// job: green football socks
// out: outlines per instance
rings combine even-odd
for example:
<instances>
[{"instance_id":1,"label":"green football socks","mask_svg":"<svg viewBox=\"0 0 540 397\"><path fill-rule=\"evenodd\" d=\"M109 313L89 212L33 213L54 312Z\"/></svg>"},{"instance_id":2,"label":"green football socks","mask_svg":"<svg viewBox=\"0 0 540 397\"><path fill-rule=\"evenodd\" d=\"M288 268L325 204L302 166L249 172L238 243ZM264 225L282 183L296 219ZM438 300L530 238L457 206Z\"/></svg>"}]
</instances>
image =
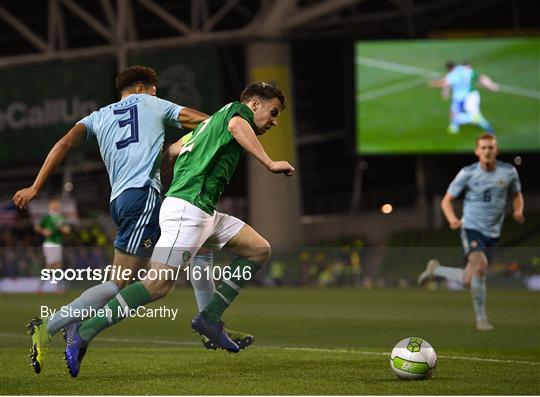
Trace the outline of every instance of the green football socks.
<instances>
[{"instance_id":1,"label":"green football socks","mask_svg":"<svg viewBox=\"0 0 540 397\"><path fill-rule=\"evenodd\" d=\"M258 263L244 258L238 258L230 264L231 277L221 281L213 295L209 303L202 312L205 319L212 321L219 321L223 313L241 291L248 282L254 278L255 274L259 271L262 266Z\"/></svg>"},{"instance_id":2,"label":"green football socks","mask_svg":"<svg viewBox=\"0 0 540 397\"><path fill-rule=\"evenodd\" d=\"M83 322L79 330L79 334L83 340L90 342L98 333L120 321L126 316L126 311L130 309L136 310L139 306L143 306L152 301L151 295L142 283L139 281L122 289L117 295L104 306L102 315L95 316Z\"/></svg>"}]
</instances>

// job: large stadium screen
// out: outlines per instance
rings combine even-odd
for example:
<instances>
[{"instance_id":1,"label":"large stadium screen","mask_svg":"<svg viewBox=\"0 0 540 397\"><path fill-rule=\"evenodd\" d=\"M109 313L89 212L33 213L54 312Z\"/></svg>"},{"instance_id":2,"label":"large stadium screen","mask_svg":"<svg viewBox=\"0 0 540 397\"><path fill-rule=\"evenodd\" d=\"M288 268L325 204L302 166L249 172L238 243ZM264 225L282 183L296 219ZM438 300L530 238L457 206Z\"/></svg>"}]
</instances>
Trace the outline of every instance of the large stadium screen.
<instances>
[{"instance_id":1,"label":"large stadium screen","mask_svg":"<svg viewBox=\"0 0 540 397\"><path fill-rule=\"evenodd\" d=\"M507 152L540 151L540 38L506 38L502 39L481 39L355 42L355 75L356 151L361 155L423 153L462 153L471 151L471 144L480 132L493 130L498 139L500 148ZM444 81L451 84L448 89L440 88ZM455 67L446 64L451 60Z\"/></svg>"}]
</instances>

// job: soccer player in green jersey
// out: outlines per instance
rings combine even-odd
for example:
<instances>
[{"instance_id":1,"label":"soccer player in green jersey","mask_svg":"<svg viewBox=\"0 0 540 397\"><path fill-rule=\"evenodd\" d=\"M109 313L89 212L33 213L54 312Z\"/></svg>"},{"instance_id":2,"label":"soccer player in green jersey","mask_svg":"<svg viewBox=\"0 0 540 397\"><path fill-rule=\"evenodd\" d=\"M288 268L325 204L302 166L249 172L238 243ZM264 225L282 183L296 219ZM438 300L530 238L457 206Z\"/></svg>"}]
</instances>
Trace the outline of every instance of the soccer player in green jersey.
<instances>
[{"instance_id":1,"label":"soccer player in green jersey","mask_svg":"<svg viewBox=\"0 0 540 397\"><path fill-rule=\"evenodd\" d=\"M35 225L35 230L44 237L43 246L43 252L45 259L45 268L60 269L62 268L62 258L63 254L62 249L63 235L70 234L71 228L64 217L61 213L61 207L59 199L51 199L48 204L48 213L41 218L38 224ZM40 282L38 293L39 291L40 293L43 286L43 282Z\"/></svg>"},{"instance_id":2,"label":"soccer player in green jersey","mask_svg":"<svg viewBox=\"0 0 540 397\"><path fill-rule=\"evenodd\" d=\"M447 61L446 66L448 72L443 79L433 80L429 83L433 87L442 88L443 97L448 98L451 89L452 101L450 112L450 124L447 131L451 134L455 134L459 133L459 126L465 124L471 124L478 125L490 134L494 134L494 129L480 111L480 95L477 87L481 87L494 92L499 91L499 86L486 75L477 73L471 66L469 62L465 62L461 65L457 65L451 61Z\"/></svg>"},{"instance_id":3,"label":"soccer player in green jersey","mask_svg":"<svg viewBox=\"0 0 540 397\"><path fill-rule=\"evenodd\" d=\"M251 227L235 217L215 211L215 207L245 152L249 153L271 172L291 176L295 170L287 161L274 161L268 156L257 138L277 124L277 118L285 106L285 96L276 86L260 82L248 86L242 93L239 101L229 103L203 122L191 133L184 137L183 146L176 162L173 181L160 210L160 221L161 235L152 254L151 267L162 277L150 277L126 287L104 307L110 312L108 316L96 316L73 327L67 335L66 358L71 375L78 376L81 362L89 342L101 331L122 320L126 309L135 309L165 296L174 284L174 275L179 267L189 264L190 260L203 245L209 248L224 248L238 257L228 267L230 277L223 278L206 307L192 320L192 328L218 346L231 352L239 352L239 346L231 340L224 330L221 316L235 298L270 258L270 244Z\"/></svg>"}]
</instances>

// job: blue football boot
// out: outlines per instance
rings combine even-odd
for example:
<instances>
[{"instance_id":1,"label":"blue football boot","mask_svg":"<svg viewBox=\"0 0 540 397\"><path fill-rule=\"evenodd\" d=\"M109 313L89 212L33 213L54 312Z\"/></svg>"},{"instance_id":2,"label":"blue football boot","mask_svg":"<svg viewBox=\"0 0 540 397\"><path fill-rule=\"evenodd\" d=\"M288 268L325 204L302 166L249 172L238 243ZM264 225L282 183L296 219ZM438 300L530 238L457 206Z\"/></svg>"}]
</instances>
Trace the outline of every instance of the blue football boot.
<instances>
[{"instance_id":1,"label":"blue football boot","mask_svg":"<svg viewBox=\"0 0 540 397\"><path fill-rule=\"evenodd\" d=\"M80 323L76 323L68 326L65 329L66 345L65 354L65 358L69 372L72 377L77 377L79 373L82 360L87 350L88 342L84 341L79 334L78 331L81 325Z\"/></svg>"},{"instance_id":2,"label":"blue football boot","mask_svg":"<svg viewBox=\"0 0 540 397\"><path fill-rule=\"evenodd\" d=\"M198 333L201 337L205 337L216 346L231 352L237 353L240 349L238 345L232 341L225 331L222 322L215 322L207 320L203 317L202 313L198 313L192 321L191 325L194 331Z\"/></svg>"}]
</instances>

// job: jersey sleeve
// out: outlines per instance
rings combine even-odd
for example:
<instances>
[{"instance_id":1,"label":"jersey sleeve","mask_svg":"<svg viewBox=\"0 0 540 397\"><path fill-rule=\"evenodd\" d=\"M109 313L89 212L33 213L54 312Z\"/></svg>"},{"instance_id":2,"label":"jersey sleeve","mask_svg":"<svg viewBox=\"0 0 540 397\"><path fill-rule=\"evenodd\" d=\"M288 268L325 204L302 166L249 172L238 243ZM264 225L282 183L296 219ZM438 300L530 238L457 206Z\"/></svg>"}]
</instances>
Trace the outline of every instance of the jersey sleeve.
<instances>
[{"instance_id":1,"label":"jersey sleeve","mask_svg":"<svg viewBox=\"0 0 540 397\"><path fill-rule=\"evenodd\" d=\"M511 177L510 186L509 184L510 190L511 192L516 193L521 192L521 184L520 180L519 175L516 168L512 167Z\"/></svg>"},{"instance_id":2,"label":"jersey sleeve","mask_svg":"<svg viewBox=\"0 0 540 397\"><path fill-rule=\"evenodd\" d=\"M96 135L97 123L98 112L94 111L89 115L76 122L84 125L86 129L86 140L87 142L90 137L95 137Z\"/></svg>"},{"instance_id":3,"label":"jersey sleeve","mask_svg":"<svg viewBox=\"0 0 540 397\"><path fill-rule=\"evenodd\" d=\"M178 128L183 128L178 118L181 111L184 107L163 99L156 97L152 97L157 103L160 109L164 123L171 126Z\"/></svg>"},{"instance_id":4,"label":"jersey sleeve","mask_svg":"<svg viewBox=\"0 0 540 397\"><path fill-rule=\"evenodd\" d=\"M448 187L447 192L454 198L460 195L464 190L470 177L470 173L465 169L467 168L462 168Z\"/></svg>"}]
</instances>

